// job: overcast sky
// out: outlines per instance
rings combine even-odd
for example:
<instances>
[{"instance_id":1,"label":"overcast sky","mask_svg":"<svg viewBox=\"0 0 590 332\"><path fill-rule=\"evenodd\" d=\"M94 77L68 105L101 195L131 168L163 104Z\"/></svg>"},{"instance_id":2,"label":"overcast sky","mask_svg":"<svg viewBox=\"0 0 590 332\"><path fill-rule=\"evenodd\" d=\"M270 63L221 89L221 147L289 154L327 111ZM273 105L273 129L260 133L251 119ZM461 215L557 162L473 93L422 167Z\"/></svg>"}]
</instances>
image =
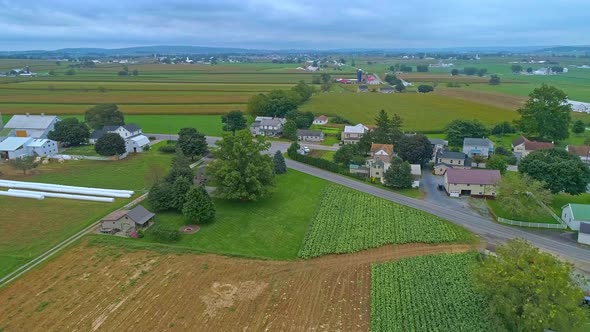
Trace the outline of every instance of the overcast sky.
<instances>
[{"instance_id":1,"label":"overcast sky","mask_svg":"<svg viewBox=\"0 0 590 332\"><path fill-rule=\"evenodd\" d=\"M0 0L0 50L58 49L66 47L97 47L112 48L147 45L184 45L275 49L296 48L320 49L341 48L415 48L502 46L571 45L590 45L590 0L535 1L529 0L446 0L397 1L368 0L347 1L337 0L212 0L208 1L170 0Z\"/></svg>"}]
</instances>

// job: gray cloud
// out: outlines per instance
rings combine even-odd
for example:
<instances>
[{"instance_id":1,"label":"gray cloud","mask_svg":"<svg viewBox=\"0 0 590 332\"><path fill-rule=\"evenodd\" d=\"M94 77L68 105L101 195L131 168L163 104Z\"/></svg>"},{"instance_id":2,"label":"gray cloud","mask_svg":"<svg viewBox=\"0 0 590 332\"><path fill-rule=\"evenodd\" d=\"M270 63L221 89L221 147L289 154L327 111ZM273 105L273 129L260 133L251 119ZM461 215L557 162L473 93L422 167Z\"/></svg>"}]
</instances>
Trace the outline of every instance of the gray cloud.
<instances>
[{"instance_id":1,"label":"gray cloud","mask_svg":"<svg viewBox=\"0 0 590 332\"><path fill-rule=\"evenodd\" d=\"M346 48L359 47L382 48L476 46L504 46L590 44L590 20L586 17L590 10L590 0L568 0L556 2L524 0L497 0L487 3L462 0L423 0L419 2L374 0L349 2L332 0L242 0L193 1L185 0L156 1L152 0L89 0L85 1L55 0L24 1L20 0L0 0L0 50L51 49L66 47L112 47L165 44L239 47L252 48Z\"/></svg>"}]
</instances>

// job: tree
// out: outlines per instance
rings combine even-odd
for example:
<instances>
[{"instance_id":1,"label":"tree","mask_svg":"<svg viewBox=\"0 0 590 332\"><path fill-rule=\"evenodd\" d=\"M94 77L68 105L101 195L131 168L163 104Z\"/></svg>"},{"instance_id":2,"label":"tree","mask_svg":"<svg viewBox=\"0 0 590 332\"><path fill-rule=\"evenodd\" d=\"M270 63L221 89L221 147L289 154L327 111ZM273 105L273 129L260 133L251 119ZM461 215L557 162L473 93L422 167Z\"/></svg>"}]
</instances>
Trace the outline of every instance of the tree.
<instances>
[{"instance_id":1,"label":"tree","mask_svg":"<svg viewBox=\"0 0 590 332\"><path fill-rule=\"evenodd\" d=\"M457 69L452 69L451 71L451 75L454 76L460 75L459 74L459 70Z\"/></svg>"},{"instance_id":2,"label":"tree","mask_svg":"<svg viewBox=\"0 0 590 332\"><path fill-rule=\"evenodd\" d=\"M88 109L85 113L85 123L93 129L101 129L105 126L110 125L125 125L123 113L119 110L117 105L113 104L101 104Z\"/></svg>"},{"instance_id":3,"label":"tree","mask_svg":"<svg viewBox=\"0 0 590 332\"><path fill-rule=\"evenodd\" d=\"M386 144L396 144L403 135L401 128L403 125L403 120L398 114L394 114L390 117L385 110L380 110L375 119L376 128L368 135L364 142Z\"/></svg>"},{"instance_id":4,"label":"tree","mask_svg":"<svg viewBox=\"0 0 590 332\"><path fill-rule=\"evenodd\" d=\"M523 67L521 65L517 65L515 64L511 66L511 69L513 73L519 73L523 71Z\"/></svg>"},{"instance_id":5,"label":"tree","mask_svg":"<svg viewBox=\"0 0 590 332\"><path fill-rule=\"evenodd\" d=\"M516 129L509 123L511 122L504 121L494 126L491 132L492 135L499 135L501 136L505 134L511 134L516 133Z\"/></svg>"},{"instance_id":6,"label":"tree","mask_svg":"<svg viewBox=\"0 0 590 332\"><path fill-rule=\"evenodd\" d=\"M569 137L569 126L571 115L571 105L567 103L567 97L564 92L554 87L544 84L539 88L534 89L524 107L516 110L522 117L516 122L522 131L531 136L537 136L542 139L547 141L556 140L562 140Z\"/></svg>"},{"instance_id":7,"label":"tree","mask_svg":"<svg viewBox=\"0 0 590 332\"><path fill-rule=\"evenodd\" d=\"M417 65L416 70L417 68L417 72L428 72L429 70L429 69L428 65Z\"/></svg>"},{"instance_id":8,"label":"tree","mask_svg":"<svg viewBox=\"0 0 590 332\"><path fill-rule=\"evenodd\" d=\"M56 123L54 129L48 135L49 139L61 142L67 145L76 146L81 144L87 141L90 135L90 132L88 128L84 123L80 123L78 119L73 117L71 118L66 118Z\"/></svg>"},{"instance_id":9,"label":"tree","mask_svg":"<svg viewBox=\"0 0 590 332\"><path fill-rule=\"evenodd\" d=\"M476 167L480 167L478 166L485 161L485 158L483 156L479 155L474 155L473 158L472 157L474 163L476 163Z\"/></svg>"},{"instance_id":10,"label":"tree","mask_svg":"<svg viewBox=\"0 0 590 332\"><path fill-rule=\"evenodd\" d=\"M186 201L187 193L191 190L192 184L192 179L185 176L181 176L176 178L176 179L172 185L172 189L173 197L172 195L171 207L181 212Z\"/></svg>"},{"instance_id":11,"label":"tree","mask_svg":"<svg viewBox=\"0 0 590 332\"><path fill-rule=\"evenodd\" d=\"M580 134L586 131L585 130L586 127L582 120L578 120L574 122L572 129L573 132L577 134Z\"/></svg>"},{"instance_id":12,"label":"tree","mask_svg":"<svg viewBox=\"0 0 590 332\"><path fill-rule=\"evenodd\" d=\"M190 167L190 161L187 157L182 151L182 150L178 148L175 155L172 160L172 165L170 171L166 177L166 181L172 184L179 178L182 177L189 179L193 179L193 173Z\"/></svg>"},{"instance_id":13,"label":"tree","mask_svg":"<svg viewBox=\"0 0 590 332\"><path fill-rule=\"evenodd\" d=\"M412 72L413 69L412 66L407 65L403 64L401 64L399 68L400 71L403 72Z\"/></svg>"},{"instance_id":14,"label":"tree","mask_svg":"<svg viewBox=\"0 0 590 332\"><path fill-rule=\"evenodd\" d=\"M173 208L174 192L172 184L164 181L160 181L153 185L149 191L147 199L151 208L156 212L166 211Z\"/></svg>"},{"instance_id":15,"label":"tree","mask_svg":"<svg viewBox=\"0 0 590 332\"><path fill-rule=\"evenodd\" d=\"M159 182L164 180L166 174L163 168L158 164L150 164L147 171L146 172L145 178L145 182L151 186Z\"/></svg>"},{"instance_id":16,"label":"tree","mask_svg":"<svg viewBox=\"0 0 590 332\"><path fill-rule=\"evenodd\" d=\"M434 91L434 88L432 86L428 85L419 85L417 89L418 89L418 92L422 93L426 93Z\"/></svg>"},{"instance_id":17,"label":"tree","mask_svg":"<svg viewBox=\"0 0 590 332\"><path fill-rule=\"evenodd\" d=\"M290 111L297 109L297 107L302 101L302 97L297 92L290 90L289 91L283 90L273 90L266 94L259 94L251 97L248 103L247 108L248 112L254 116L270 116L283 117Z\"/></svg>"},{"instance_id":18,"label":"tree","mask_svg":"<svg viewBox=\"0 0 590 332\"><path fill-rule=\"evenodd\" d=\"M22 170L25 175L27 174L27 171L36 168L39 164L34 160L37 159L33 156L25 156L21 157L18 157L12 160L11 159L11 163L14 168L18 170Z\"/></svg>"},{"instance_id":19,"label":"tree","mask_svg":"<svg viewBox=\"0 0 590 332\"><path fill-rule=\"evenodd\" d=\"M538 150L529 154L521 160L518 168L520 173L529 175L534 179L547 183L545 187L555 194L563 191L572 195L584 193L590 180L590 170L586 164L580 160L578 156L561 149L551 149L547 150Z\"/></svg>"},{"instance_id":20,"label":"tree","mask_svg":"<svg viewBox=\"0 0 590 332\"><path fill-rule=\"evenodd\" d=\"M134 76L138 76L139 75L139 71L136 69L135 68L132 72L133 77Z\"/></svg>"},{"instance_id":21,"label":"tree","mask_svg":"<svg viewBox=\"0 0 590 332\"><path fill-rule=\"evenodd\" d=\"M473 138L484 137L488 135L488 131L482 123L477 120L471 120L473 121L457 119L459 120L453 120L447 127L446 133L446 137L449 142L449 145L454 146L462 146L464 138Z\"/></svg>"},{"instance_id":22,"label":"tree","mask_svg":"<svg viewBox=\"0 0 590 332\"><path fill-rule=\"evenodd\" d=\"M220 147L214 152L215 157L214 161L210 163L208 170L215 179L219 186L216 193L221 197L228 199L251 200L257 200L270 194L274 183L274 165L273 160L269 155L261 154L271 146L262 138L253 138L248 131L238 131L235 136L225 135L222 140L216 144Z\"/></svg>"},{"instance_id":23,"label":"tree","mask_svg":"<svg viewBox=\"0 0 590 332\"><path fill-rule=\"evenodd\" d=\"M486 168L489 169L493 169L498 170L503 174L506 172L507 168L507 164L506 160L504 156L497 154L495 154L488 158L486 162Z\"/></svg>"},{"instance_id":24,"label":"tree","mask_svg":"<svg viewBox=\"0 0 590 332\"><path fill-rule=\"evenodd\" d=\"M552 66L551 69L552 72L557 73L563 73L564 69L563 67L559 66Z\"/></svg>"},{"instance_id":25,"label":"tree","mask_svg":"<svg viewBox=\"0 0 590 332\"><path fill-rule=\"evenodd\" d=\"M297 123L293 120L287 120L284 125L283 128L283 132L282 136L291 140L297 140Z\"/></svg>"},{"instance_id":26,"label":"tree","mask_svg":"<svg viewBox=\"0 0 590 332\"><path fill-rule=\"evenodd\" d=\"M390 166L387 170L384 175L385 186L396 188L398 189L411 188L413 182L413 178L411 174L411 166L407 161L403 161L398 157L393 158Z\"/></svg>"},{"instance_id":27,"label":"tree","mask_svg":"<svg viewBox=\"0 0 590 332\"><path fill-rule=\"evenodd\" d=\"M463 69L464 74L470 76L476 75L478 72L478 68L474 67L467 67Z\"/></svg>"},{"instance_id":28,"label":"tree","mask_svg":"<svg viewBox=\"0 0 590 332\"><path fill-rule=\"evenodd\" d=\"M202 156L207 152L208 148L207 142L204 134L200 133L194 128L182 128L179 132L179 136L177 146L183 152L185 156L190 157L193 161L195 156Z\"/></svg>"},{"instance_id":29,"label":"tree","mask_svg":"<svg viewBox=\"0 0 590 332\"><path fill-rule=\"evenodd\" d=\"M396 75L387 73L385 76L384 81L393 86L397 85L397 84L401 83L401 80L396 77Z\"/></svg>"},{"instance_id":30,"label":"tree","mask_svg":"<svg viewBox=\"0 0 590 332\"><path fill-rule=\"evenodd\" d=\"M545 187L545 183L536 180L525 174L521 175L517 174L512 174L509 176L503 176L500 182L498 190L499 194L497 198L499 203L504 210L515 216L524 216L529 215L538 209L537 199L547 205L550 204L553 196Z\"/></svg>"},{"instance_id":31,"label":"tree","mask_svg":"<svg viewBox=\"0 0 590 332\"><path fill-rule=\"evenodd\" d=\"M400 139L398 144L396 145L396 149L399 157L404 160L409 162L411 164L416 164L425 165L432 159L433 151L432 145L427 137L421 134L410 136L404 136Z\"/></svg>"},{"instance_id":32,"label":"tree","mask_svg":"<svg viewBox=\"0 0 590 332\"><path fill-rule=\"evenodd\" d=\"M401 82L399 83L398 83L394 86L396 91L401 92L402 92L406 89L405 85Z\"/></svg>"},{"instance_id":33,"label":"tree","mask_svg":"<svg viewBox=\"0 0 590 332\"><path fill-rule=\"evenodd\" d=\"M315 88L312 86L307 84L303 81L300 81L297 85L292 88L291 90L297 93L301 98L301 102L304 102L310 99L313 94L314 92L315 94Z\"/></svg>"},{"instance_id":34,"label":"tree","mask_svg":"<svg viewBox=\"0 0 590 332\"><path fill-rule=\"evenodd\" d=\"M274 155L273 159L274 165L274 173L277 174L283 174L287 172L287 167L285 161L285 160L281 151L277 150Z\"/></svg>"},{"instance_id":35,"label":"tree","mask_svg":"<svg viewBox=\"0 0 590 332\"><path fill-rule=\"evenodd\" d=\"M123 138L119 134L113 133L106 133L96 141L95 150L99 155L104 156L111 156L124 154L126 151L125 142Z\"/></svg>"},{"instance_id":36,"label":"tree","mask_svg":"<svg viewBox=\"0 0 590 332\"><path fill-rule=\"evenodd\" d=\"M559 261L555 256L540 251L522 239L514 239L497 248L497 257L489 256L474 271L476 286L486 299L493 317L497 320L496 325L508 331L572 331L583 325L588 316L588 312L580 306L580 301L583 297L583 292L573 279L574 270L572 264Z\"/></svg>"},{"instance_id":37,"label":"tree","mask_svg":"<svg viewBox=\"0 0 590 332\"><path fill-rule=\"evenodd\" d=\"M490 85L499 85L501 83L501 79L500 78L498 75L491 75L489 82Z\"/></svg>"},{"instance_id":38,"label":"tree","mask_svg":"<svg viewBox=\"0 0 590 332\"><path fill-rule=\"evenodd\" d=\"M227 114L222 116L223 130L226 131L231 131L235 136L235 132L239 130L245 129L247 125L247 120L241 111L237 110L232 110Z\"/></svg>"},{"instance_id":39,"label":"tree","mask_svg":"<svg viewBox=\"0 0 590 332\"><path fill-rule=\"evenodd\" d=\"M487 73L487 69L485 68L480 68L479 70L478 68L477 75L480 77L486 76L484 75Z\"/></svg>"},{"instance_id":40,"label":"tree","mask_svg":"<svg viewBox=\"0 0 590 332\"><path fill-rule=\"evenodd\" d=\"M526 70L526 72L530 74L531 73L533 72L533 68L532 67L528 67Z\"/></svg>"},{"instance_id":41,"label":"tree","mask_svg":"<svg viewBox=\"0 0 590 332\"><path fill-rule=\"evenodd\" d=\"M182 209L182 214L186 217L188 222L191 223L205 224L211 221L215 218L215 208L214 204L206 190L203 186L193 187L187 194L185 202Z\"/></svg>"},{"instance_id":42,"label":"tree","mask_svg":"<svg viewBox=\"0 0 590 332\"><path fill-rule=\"evenodd\" d=\"M347 168L353 160L357 161L359 156L362 156L362 153L360 153L357 144L345 144L338 149L335 153L332 160L336 163L341 164ZM363 162L362 164L364 164L364 160Z\"/></svg>"},{"instance_id":43,"label":"tree","mask_svg":"<svg viewBox=\"0 0 590 332\"><path fill-rule=\"evenodd\" d=\"M76 71L72 68L71 68L65 72L65 75L72 76L76 74Z\"/></svg>"}]
</instances>

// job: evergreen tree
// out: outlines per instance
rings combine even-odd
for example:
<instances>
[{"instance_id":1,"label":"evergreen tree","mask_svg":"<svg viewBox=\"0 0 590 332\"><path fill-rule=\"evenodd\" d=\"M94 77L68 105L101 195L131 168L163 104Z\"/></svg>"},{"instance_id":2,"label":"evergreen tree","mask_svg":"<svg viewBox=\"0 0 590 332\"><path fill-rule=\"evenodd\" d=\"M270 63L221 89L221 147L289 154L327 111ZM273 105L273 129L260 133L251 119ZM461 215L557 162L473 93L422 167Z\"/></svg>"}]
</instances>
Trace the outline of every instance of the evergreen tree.
<instances>
[{"instance_id":1,"label":"evergreen tree","mask_svg":"<svg viewBox=\"0 0 590 332\"><path fill-rule=\"evenodd\" d=\"M188 223L193 223L204 224L213 220L215 216L215 208L214 204L206 190L202 185L191 189L186 196L186 201L182 209L182 213L187 219Z\"/></svg>"},{"instance_id":2,"label":"evergreen tree","mask_svg":"<svg viewBox=\"0 0 590 332\"><path fill-rule=\"evenodd\" d=\"M287 168L284 157L283 156L281 152L282 151L276 151L276 152L273 158L274 164L274 170L275 174L282 174L287 172Z\"/></svg>"},{"instance_id":3,"label":"evergreen tree","mask_svg":"<svg viewBox=\"0 0 590 332\"><path fill-rule=\"evenodd\" d=\"M174 196L174 191L172 186L169 182L161 181L153 185L148 194L147 199L152 210L156 212L165 211L169 210L173 208L172 203Z\"/></svg>"},{"instance_id":4,"label":"evergreen tree","mask_svg":"<svg viewBox=\"0 0 590 332\"><path fill-rule=\"evenodd\" d=\"M187 194L191 189L192 185L191 180L184 176L179 176L181 177L177 177L172 186L173 195L171 203L171 207L181 212L186 200Z\"/></svg>"},{"instance_id":5,"label":"evergreen tree","mask_svg":"<svg viewBox=\"0 0 590 332\"><path fill-rule=\"evenodd\" d=\"M176 154L172 160L172 165L170 171L166 177L166 181L172 184L176 181L176 179L180 177L184 177L188 179L192 179L193 177L192 169L190 167L190 161L179 148L176 153Z\"/></svg>"},{"instance_id":6,"label":"evergreen tree","mask_svg":"<svg viewBox=\"0 0 590 332\"><path fill-rule=\"evenodd\" d=\"M577 120L576 122L575 120L573 127L572 126L572 131L577 134L580 134L585 132L585 125L581 120Z\"/></svg>"}]
</instances>

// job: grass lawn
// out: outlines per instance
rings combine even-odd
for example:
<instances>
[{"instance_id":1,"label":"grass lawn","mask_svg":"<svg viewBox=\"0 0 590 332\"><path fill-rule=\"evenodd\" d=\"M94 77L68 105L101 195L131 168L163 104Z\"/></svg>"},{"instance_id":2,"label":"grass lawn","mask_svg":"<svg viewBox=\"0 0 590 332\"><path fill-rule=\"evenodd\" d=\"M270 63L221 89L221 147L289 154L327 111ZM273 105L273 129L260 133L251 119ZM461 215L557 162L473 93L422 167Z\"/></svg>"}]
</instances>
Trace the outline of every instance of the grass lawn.
<instances>
[{"instance_id":1,"label":"grass lawn","mask_svg":"<svg viewBox=\"0 0 590 332\"><path fill-rule=\"evenodd\" d=\"M324 139L325 140L321 142L321 145L328 146L334 146L334 145L339 143L340 142L340 138L335 136L325 136Z\"/></svg>"},{"instance_id":2,"label":"grass lawn","mask_svg":"<svg viewBox=\"0 0 590 332\"><path fill-rule=\"evenodd\" d=\"M214 222L208 225L204 225L197 234L182 234L180 240L172 245L184 247L192 247L203 251L224 254L244 256L259 257L282 260L296 259L300 247L309 224L318 207L323 189L327 185L327 181L289 169L286 174L277 176L276 192L271 196L257 202L246 202L215 199L216 211L216 217ZM179 228L186 223L182 215L175 213L157 213L156 222L173 228ZM148 230L146 237L140 241L157 242L149 236Z\"/></svg>"},{"instance_id":3,"label":"grass lawn","mask_svg":"<svg viewBox=\"0 0 590 332\"><path fill-rule=\"evenodd\" d=\"M565 205L569 203L582 204L590 204L590 193L584 193L579 195L575 195L575 196L563 193L555 195L552 202L551 207L557 215L561 216L561 208Z\"/></svg>"},{"instance_id":4,"label":"grass lawn","mask_svg":"<svg viewBox=\"0 0 590 332\"><path fill-rule=\"evenodd\" d=\"M0 224L0 276L5 275L19 266L114 210L130 201L130 199L116 199L114 203L89 202L49 198L40 201L27 199L3 197L0 201L0 211L11 218L3 218ZM35 170L37 174L24 176L16 173L10 168L2 166L3 178L16 180L119 189L145 190L148 186L146 176L148 168L152 165L158 165L164 170L169 168L171 156L162 154L154 150L119 161L68 161L63 164L55 162Z\"/></svg>"},{"instance_id":5,"label":"grass lawn","mask_svg":"<svg viewBox=\"0 0 590 332\"><path fill-rule=\"evenodd\" d=\"M504 209L500 203L496 200L486 200L488 206L495 216L516 221L528 222L537 223L549 223L556 224L557 222L550 214L536 203L532 201L528 201L522 198L522 204L526 204L530 209L524 214L516 215Z\"/></svg>"},{"instance_id":6,"label":"grass lawn","mask_svg":"<svg viewBox=\"0 0 590 332\"><path fill-rule=\"evenodd\" d=\"M398 113L404 121L404 130L409 131L432 132L442 131L448 123L455 119L478 119L485 124L490 126L503 121L511 121L517 118L517 113L511 110L433 94L389 94L367 93L322 93L314 96L301 107L301 111L310 111L315 114L340 115L354 123L362 123L366 125L373 125L375 116L382 109L391 113Z\"/></svg>"},{"instance_id":7,"label":"grass lawn","mask_svg":"<svg viewBox=\"0 0 590 332\"><path fill-rule=\"evenodd\" d=\"M64 154L74 155L93 156L98 156L98 155L95 150L94 145L80 145L82 146L70 147L68 148L63 151Z\"/></svg>"}]
</instances>

